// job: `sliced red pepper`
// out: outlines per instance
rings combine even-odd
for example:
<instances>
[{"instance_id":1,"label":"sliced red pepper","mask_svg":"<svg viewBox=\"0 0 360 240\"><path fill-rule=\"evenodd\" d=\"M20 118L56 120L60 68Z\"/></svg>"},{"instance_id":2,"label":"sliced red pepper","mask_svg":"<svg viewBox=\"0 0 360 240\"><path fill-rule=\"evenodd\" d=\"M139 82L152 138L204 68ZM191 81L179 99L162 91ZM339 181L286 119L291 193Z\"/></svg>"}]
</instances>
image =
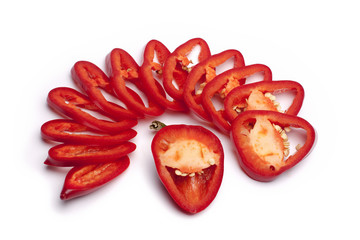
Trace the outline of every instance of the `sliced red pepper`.
<instances>
[{"instance_id":1,"label":"sliced red pepper","mask_svg":"<svg viewBox=\"0 0 360 240\"><path fill-rule=\"evenodd\" d=\"M260 82L248 84L236 88L230 92L227 96L224 101L225 112L227 117L230 122L234 120L238 116L239 112L246 110L267 110L282 111L287 114L292 115L297 115L301 108L304 98L304 90L300 83L293 81L289 81L283 80L285 81ZM274 106L274 101L276 97L271 94L283 93L281 92L294 91L296 95L287 110L282 110L278 107ZM255 101L249 101L251 95L255 96L255 94L259 94L259 97L257 97L257 103L252 103Z\"/></svg>"},{"instance_id":2,"label":"sliced red pepper","mask_svg":"<svg viewBox=\"0 0 360 240\"><path fill-rule=\"evenodd\" d=\"M116 161L108 163L91 165L75 167L70 170L66 176L63 188L59 197L63 200L67 200L71 199L88 194L98 189L118 176L125 171L128 167L130 163L128 156L124 156Z\"/></svg>"},{"instance_id":3,"label":"sliced red pepper","mask_svg":"<svg viewBox=\"0 0 360 240\"><path fill-rule=\"evenodd\" d=\"M113 49L106 59L107 66L110 76L110 81L111 85L117 96L128 108L133 110L137 112L142 115L159 116L164 112L164 108L159 105L150 99L148 99L149 108L145 106L140 96L135 92L126 86L126 81L130 81L140 90L144 92L145 91L141 82L139 78L139 70L140 68L133 58L126 51L122 49L117 48Z\"/></svg>"},{"instance_id":4,"label":"sliced red pepper","mask_svg":"<svg viewBox=\"0 0 360 240\"><path fill-rule=\"evenodd\" d=\"M105 113L94 104L92 102L88 97L82 94L74 89L65 87L60 87L54 89L49 92L47 100L50 107L59 112L71 118L77 122L87 126L93 129L105 132L112 134L120 132L128 129L133 127L138 124L136 119L124 119L114 122L99 119L94 117L85 111L81 110L81 108L99 113L110 118L112 117Z\"/></svg>"},{"instance_id":5,"label":"sliced red pepper","mask_svg":"<svg viewBox=\"0 0 360 240\"><path fill-rule=\"evenodd\" d=\"M239 51L235 50L227 50L220 53L213 55L205 60L199 63L193 68L189 74L184 87L184 100L188 107L196 114L200 117L208 121L212 120L210 115L204 110L201 104L202 100L201 95L202 91L206 84L216 77L216 72L215 68L234 56L234 63L233 68L243 67L245 65L244 60L242 55ZM199 83L199 89L196 89L196 87Z\"/></svg>"},{"instance_id":6,"label":"sliced red pepper","mask_svg":"<svg viewBox=\"0 0 360 240\"><path fill-rule=\"evenodd\" d=\"M229 132L231 130L231 126L227 120L224 110L225 109L217 110L213 104L212 99L215 94L219 94L220 98L224 99L235 87L241 86L244 80L253 74L263 72L263 81L267 82L272 81L272 74L271 70L267 66L260 64L255 64L242 67L228 70L217 76L206 85L203 90L201 95L202 97L202 105L204 109L212 118L213 123L220 129L225 132Z\"/></svg>"},{"instance_id":7,"label":"sliced red pepper","mask_svg":"<svg viewBox=\"0 0 360 240\"><path fill-rule=\"evenodd\" d=\"M190 64L194 62L190 58L189 60L189 55L193 50L195 46L200 46L200 51L198 57L197 62L201 62L211 56L211 53L208 45L205 40L199 38L195 38L188 41L181 45L172 52L168 57L165 63L164 67L163 80L163 84L166 91L172 98L183 101L183 94L185 81L191 69ZM178 87L174 87L173 81L175 81Z\"/></svg>"},{"instance_id":8,"label":"sliced red pepper","mask_svg":"<svg viewBox=\"0 0 360 240\"><path fill-rule=\"evenodd\" d=\"M241 167L247 175L256 180L261 181L269 181L273 180L282 173L291 168L305 158L312 148L315 140L315 130L307 121L299 117L273 111L261 110L250 110L242 113L232 122L232 127L231 134L232 140L239 155L239 162ZM305 143L301 146L297 146L297 152L285 159L289 152L289 144L285 129L290 127L306 130L306 138Z\"/></svg>"},{"instance_id":9,"label":"sliced red pepper","mask_svg":"<svg viewBox=\"0 0 360 240\"><path fill-rule=\"evenodd\" d=\"M60 144L51 148L48 153L48 158L44 163L47 165L63 167L74 166L82 166L86 165L106 163L114 161L132 152L136 149L136 144L129 142L125 142L118 145L112 146L93 146L89 145L69 144Z\"/></svg>"},{"instance_id":10,"label":"sliced red pepper","mask_svg":"<svg viewBox=\"0 0 360 240\"><path fill-rule=\"evenodd\" d=\"M144 53L144 58L143 63L140 69L141 82L146 92L151 99L164 108L175 111L186 111L187 109L186 105L180 101L167 99L165 91L161 85L154 77L155 74L158 79L163 79L164 65L167 58L170 54L170 52L165 45L160 42L156 40L152 40L147 43Z\"/></svg>"},{"instance_id":11,"label":"sliced red pepper","mask_svg":"<svg viewBox=\"0 0 360 240\"><path fill-rule=\"evenodd\" d=\"M172 198L178 205L183 210L190 213L196 213L201 211L207 207L214 199L218 191L222 181L224 164L224 152L220 140L210 131L200 126L182 125L173 125L162 128L155 136L152 142L152 151L157 171L162 182Z\"/></svg>"},{"instance_id":12,"label":"sliced red pepper","mask_svg":"<svg viewBox=\"0 0 360 240\"><path fill-rule=\"evenodd\" d=\"M140 114L130 109L126 109L123 107L107 100L104 96L100 89L102 89L109 94L116 97L110 83L108 76L98 67L94 64L90 62L84 61L76 62L71 71L72 76L74 80L79 86L89 97L93 102L96 105L101 109L114 117L119 118L135 118L142 117ZM135 97L135 94L132 94L132 97Z\"/></svg>"},{"instance_id":13,"label":"sliced red pepper","mask_svg":"<svg viewBox=\"0 0 360 240\"><path fill-rule=\"evenodd\" d=\"M45 123L41 126L41 134L43 139L48 140L60 142L76 144L97 145L116 145L129 140L133 138L137 135L136 131L132 129L128 129L123 131L119 133L110 135L99 131L96 131L82 124L80 124L72 120L64 119L55 119L57 120L52 120Z\"/></svg>"}]
</instances>

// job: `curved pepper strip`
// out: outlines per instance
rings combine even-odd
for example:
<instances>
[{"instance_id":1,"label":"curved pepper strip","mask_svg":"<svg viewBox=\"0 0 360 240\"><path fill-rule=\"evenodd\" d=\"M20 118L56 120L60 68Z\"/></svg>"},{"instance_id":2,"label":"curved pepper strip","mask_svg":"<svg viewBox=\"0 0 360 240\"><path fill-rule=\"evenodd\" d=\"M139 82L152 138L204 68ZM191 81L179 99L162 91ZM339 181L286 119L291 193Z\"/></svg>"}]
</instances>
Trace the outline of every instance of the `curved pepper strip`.
<instances>
[{"instance_id":1,"label":"curved pepper strip","mask_svg":"<svg viewBox=\"0 0 360 240\"><path fill-rule=\"evenodd\" d=\"M213 122L218 128L227 133L231 130L231 126L228 121L225 115L224 109L220 110L216 110L215 106L213 104L212 99L214 95L218 93L223 99L235 88L242 85L243 80L256 73L263 72L263 80L261 81L267 82L272 81L272 73L269 67L265 65L259 64L254 64L243 67L231 69L222 73L206 84L201 94L202 98L202 105L204 109L211 117Z\"/></svg>"},{"instance_id":2,"label":"curved pepper strip","mask_svg":"<svg viewBox=\"0 0 360 240\"><path fill-rule=\"evenodd\" d=\"M132 129L128 129L118 133L110 135L102 132L96 131L82 124L80 124L72 120L64 119L55 119L57 120L52 120L45 123L41 126L41 134L43 139L53 141L62 142L70 144L102 145L116 145L129 140L133 138L137 135L136 131Z\"/></svg>"},{"instance_id":3,"label":"curved pepper strip","mask_svg":"<svg viewBox=\"0 0 360 240\"><path fill-rule=\"evenodd\" d=\"M132 152L136 149L136 144L129 142L125 142L118 145L112 146L96 146L73 144L60 144L55 146L50 149L48 153L48 157L44 164L52 166L64 167L75 166L81 166L93 164L98 164L111 162L116 160Z\"/></svg>"},{"instance_id":4,"label":"curved pepper strip","mask_svg":"<svg viewBox=\"0 0 360 240\"><path fill-rule=\"evenodd\" d=\"M244 60L242 55L239 51L235 50L227 50L220 53L213 55L207 59L197 64L190 72L186 81L184 88L184 100L188 107L197 115L201 118L208 121L212 121L211 117L203 108L201 104L202 100L201 93L203 89L196 90L196 86L200 83L200 87L203 87L209 82L216 76L216 72L215 68L234 56L234 63L233 68L243 67L245 65Z\"/></svg>"},{"instance_id":5,"label":"curved pepper strip","mask_svg":"<svg viewBox=\"0 0 360 240\"><path fill-rule=\"evenodd\" d=\"M74 65L71 71L72 77L73 79L79 86L99 108L116 118L138 118L143 116L130 109L126 109L123 107L107 100L104 96L100 89L102 89L109 94L115 97L114 92L110 84L110 81L106 74L98 67L94 64L90 62L84 61L77 61ZM135 98L134 94L131 96Z\"/></svg>"},{"instance_id":6,"label":"curved pepper strip","mask_svg":"<svg viewBox=\"0 0 360 240\"><path fill-rule=\"evenodd\" d=\"M65 87L60 87L54 89L49 92L48 96L47 101L50 107L59 112L71 118L77 122L93 129L112 134L120 132L128 129L134 127L138 123L136 119L125 119L115 122L113 122L96 118L88 113L81 110L81 108L93 111L101 114L105 116L110 117L96 106L92 102L88 97L82 94L74 89Z\"/></svg>"},{"instance_id":7,"label":"curved pepper strip","mask_svg":"<svg viewBox=\"0 0 360 240\"><path fill-rule=\"evenodd\" d=\"M172 52L168 57L166 61L164 66L163 81L163 85L167 93L174 99L182 101L183 99L184 84L191 69L189 65L194 62L190 59L188 59L189 54L193 51L194 47L200 46L200 51L198 57L197 62L201 62L211 56L211 53L208 45L205 40L199 38L195 38L188 41L181 45ZM174 79L179 88L174 86L173 81Z\"/></svg>"},{"instance_id":8,"label":"curved pepper strip","mask_svg":"<svg viewBox=\"0 0 360 240\"><path fill-rule=\"evenodd\" d=\"M130 164L130 160L128 156L124 156L116 161L108 163L92 165L73 167L68 173L65 179L62 191L61 190L60 198L63 200L67 200L71 199L91 193L103 186L118 176L126 170Z\"/></svg>"},{"instance_id":9,"label":"curved pepper strip","mask_svg":"<svg viewBox=\"0 0 360 240\"><path fill-rule=\"evenodd\" d=\"M159 83L153 76L153 70L159 79L161 79L163 75L164 68L164 64L167 58L170 54L170 51L160 42L156 40L152 40L147 43L144 53L144 58L143 63L140 69L140 78L146 92L150 98L158 104L167 109L175 111L187 111L187 107L183 102L175 100L171 100L167 99L166 94L163 88ZM156 54L157 61L154 59Z\"/></svg>"},{"instance_id":10,"label":"curved pepper strip","mask_svg":"<svg viewBox=\"0 0 360 240\"><path fill-rule=\"evenodd\" d=\"M113 89L117 96L128 108L133 110L137 112L142 115L159 116L164 112L164 108L157 104L149 98L148 101L149 107L146 107L138 94L126 86L126 81L130 81L141 91L145 92L142 84L139 78L139 68L140 68L133 58L126 51L122 49L116 48L111 51L106 58L106 63L110 77L110 82ZM134 98L134 94L136 95Z\"/></svg>"},{"instance_id":11,"label":"curved pepper strip","mask_svg":"<svg viewBox=\"0 0 360 240\"><path fill-rule=\"evenodd\" d=\"M239 115L234 109L237 105L243 103L249 96L252 92L256 90L262 92L263 94L270 93L278 93L290 91L295 91L296 93L292 103L284 113L291 115L297 115L301 108L304 98L304 90L300 83L293 81L289 81L286 80L282 81L260 82L248 84L238 87L232 90L227 96L224 101L225 114L226 114L228 120L231 122ZM266 109L252 109L255 110L268 110Z\"/></svg>"},{"instance_id":12,"label":"curved pepper strip","mask_svg":"<svg viewBox=\"0 0 360 240\"><path fill-rule=\"evenodd\" d=\"M231 137L239 156L238 160L242 169L247 175L255 180L264 182L271 181L287 170L293 167L308 155L314 144L316 136L315 131L311 124L305 120L299 117L273 111L261 110L249 110L240 114L232 123ZM271 157L271 147L275 148L275 143L265 142L261 140L266 138L267 134L273 130L260 126L257 133L258 135L256 141L252 140L251 133L256 127L257 121L264 122L270 122L271 127L275 128L274 124L283 129L286 127L299 128L305 130L306 134L306 138L305 142L301 147L297 149L297 152L285 159L275 161L266 159L266 156ZM256 151L256 149L267 149L267 154L260 156ZM281 136L276 136L281 140L282 140ZM259 143L265 143L265 145Z\"/></svg>"}]
</instances>

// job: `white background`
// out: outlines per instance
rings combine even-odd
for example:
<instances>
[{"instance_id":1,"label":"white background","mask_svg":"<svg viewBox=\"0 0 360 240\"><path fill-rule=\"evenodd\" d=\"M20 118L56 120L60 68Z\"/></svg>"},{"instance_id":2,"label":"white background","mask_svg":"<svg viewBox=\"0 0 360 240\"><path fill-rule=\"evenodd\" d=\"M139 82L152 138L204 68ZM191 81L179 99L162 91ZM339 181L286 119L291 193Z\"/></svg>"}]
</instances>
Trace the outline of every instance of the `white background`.
<instances>
[{"instance_id":1,"label":"white background","mask_svg":"<svg viewBox=\"0 0 360 240\"><path fill-rule=\"evenodd\" d=\"M358 95L360 43L359 30L360 18L356 1L186 1L46 1L32 0L1 3L0 10L1 131L0 200L0 239L150 239L218 239L224 236L242 239L359 239L359 182L360 161L358 151L359 120L357 116L359 100ZM310 155L294 168L271 183L261 183L250 179L240 170L229 137L210 129L221 138L225 151L225 171L222 185L216 198L207 209L196 215L186 215L176 207L158 179L150 150L150 144L153 134L147 128L152 119L142 120L136 128L138 135L134 140L138 149L130 155L131 163L127 171L111 183L93 194L66 202L60 200L59 195L67 169L47 168L43 163L50 145L40 139L40 127L44 122L59 117L46 106L47 93L54 87L73 86L70 76L71 66L78 60L88 60L103 68L105 56L114 48L124 48L141 64L143 48L150 39L160 40L172 51L179 45L195 36L207 40L213 54L232 48L241 51L247 64L260 63L270 66L275 80L296 80L305 88L305 101L299 115L309 121L316 128L318 137L316 146ZM168 112L159 118L169 124L176 123L203 124L196 119L182 114Z\"/></svg>"}]
</instances>

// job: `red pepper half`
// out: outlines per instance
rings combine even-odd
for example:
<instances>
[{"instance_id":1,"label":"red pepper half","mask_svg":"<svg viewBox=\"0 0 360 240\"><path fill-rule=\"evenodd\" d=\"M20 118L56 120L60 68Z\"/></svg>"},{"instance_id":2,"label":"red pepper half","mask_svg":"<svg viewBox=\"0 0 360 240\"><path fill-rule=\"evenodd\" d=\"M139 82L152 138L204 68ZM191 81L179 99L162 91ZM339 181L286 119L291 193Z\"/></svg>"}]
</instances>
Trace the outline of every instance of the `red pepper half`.
<instances>
[{"instance_id":1,"label":"red pepper half","mask_svg":"<svg viewBox=\"0 0 360 240\"><path fill-rule=\"evenodd\" d=\"M45 123L41 126L41 134L43 139L48 140L67 143L75 144L98 145L116 145L129 140L133 138L137 135L136 131L132 129L128 129L116 134L111 135L102 132L96 131L82 124L80 124L72 120L64 119L55 119L57 120L52 120Z\"/></svg>"},{"instance_id":2,"label":"red pepper half","mask_svg":"<svg viewBox=\"0 0 360 240\"><path fill-rule=\"evenodd\" d=\"M77 122L87 126L94 129L112 134L120 132L133 127L138 124L136 119L125 119L115 122L99 119L80 109L81 108L99 113L103 115L112 118L107 114L105 113L95 105L92 102L88 97L82 94L74 89L65 87L61 87L53 89L49 92L47 101L50 107L59 112L71 118Z\"/></svg>"},{"instance_id":3,"label":"red pepper half","mask_svg":"<svg viewBox=\"0 0 360 240\"><path fill-rule=\"evenodd\" d=\"M164 65L167 58L170 54L170 51L160 42L156 40L152 40L147 43L144 52L144 58L143 63L140 69L140 78L143 86L147 94L151 99L164 108L175 111L186 111L187 109L186 105L183 102L175 100L169 100L162 86L154 76L159 79L163 79Z\"/></svg>"},{"instance_id":4,"label":"red pepper half","mask_svg":"<svg viewBox=\"0 0 360 240\"><path fill-rule=\"evenodd\" d=\"M67 175L60 196L61 200L67 200L88 194L96 190L101 187L115 178L125 171L128 167L130 163L128 156L124 156L118 160L113 162L108 163L91 165L75 167L70 170Z\"/></svg>"},{"instance_id":5,"label":"red pepper half","mask_svg":"<svg viewBox=\"0 0 360 240\"><path fill-rule=\"evenodd\" d=\"M207 59L197 64L190 72L186 81L184 88L184 100L188 107L196 114L200 117L208 121L212 120L210 114L206 113L201 104L202 100L201 95L202 91L206 84L212 80L216 76L216 72L215 68L231 58L234 58L234 63L233 68L243 67L245 65L244 60L242 55L239 51L235 50L227 50L220 53L213 55ZM197 85L199 85L199 89L196 89Z\"/></svg>"},{"instance_id":6,"label":"red pepper half","mask_svg":"<svg viewBox=\"0 0 360 240\"><path fill-rule=\"evenodd\" d=\"M272 81L272 74L271 70L267 66L260 64L255 64L242 67L228 70L217 76L206 85L203 90L201 95L202 97L202 105L204 109L212 118L213 123L220 129L225 132L229 132L231 130L231 126L227 120L225 114L224 109L218 110L217 111L212 101L212 99L215 94L219 94L221 99L223 99L235 88L242 85L243 81L250 76L256 73L263 72L263 81L267 82Z\"/></svg>"},{"instance_id":7,"label":"red pepper half","mask_svg":"<svg viewBox=\"0 0 360 240\"><path fill-rule=\"evenodd\" d=\"M159 176L162 182L170 195L180 208L189 213L197 213L204 209L212 202L216 195L222 182L224 163L224 152L220 140L210 131L200 126L182 125L173 125L162 128L155 136L151 146L156 168Z\"/></svg>"},{"instance_id":8,"label":"red pepper half","mask_svg":"<svg viewBox=\"0 0 360 240\"><path fill-rule=\"evenodd\" d=\"M44 163L47 165L63 167L74 166L82 166L86 165L106 163L114 161L132 152L136 149L136 144L129 142L125 142L118 145L112 146L96 146L73 144L61 144L53 147L49 149L48 155L48 159Z\"/></svg>"},{"instance_id":9,"label":"red pepper half","mask_svg":"<svg viewBox=\"0 0 360 240\"><path fill-rule=\"evenodd\" d=\"M239 112L246 110L271 110L278 111L280 110L287 114L292 115L297 115L301 108L303 102L304 96L304 90L300 83L293 81L274 81L270 82L260 82L248 84L236 88L231 91L226 97L224 101L224 106L226 115L230 122L234 120L238 116ZM289 106L287 110L282 110L278 107L274 106L275 102L275 98L274 94L288 91L295 91L296 93L291 105ZM250 96L257 100L257 103L253 103L256 101L247 100L251 98ZM259 97L254 97L257 95Z\"/></svg>"},{"instance_id":10,"label":"red pepper half","mask_svg":"<svg viewBox=\"0 0 360 240\"><path fill-rule=\"evenodd\" d=\"M164 67L163 80L163 84L166 91L172 98L183 101L183 94L185 81L191 69L190 64L194 62L190 58L189 60L189 55L193 50L195 46L200 46L200 51L198 57L197 62L201 62L211 56L210 50L206 41L200 38L195 38L188 41L181 45L172 52L168 57L165 63ZM175 81L178 87L174 87L173 81Z\"/></svg>"},{"instance_id":11,"label":"red pepper half","mask_svg":"<svg viewBox=\"0 0 360 240\"><path fill-rule=\"evenodd\" d=\"M107 66L110 76L110 81L111 85L117 96L128 108L133 110L137 112L142 115L159 116L164 112L164 108L163 108L150 99L148 100L149 107L145 106L140 96L135 92L131 89L126 86L126 81L130 81L140 90L144 92L144 89L139 78L139 66L131 56L127 52L122 49L117 48L113 49L106 59Z\"/></svg>"},{"instance_id":12,"label":"red pepper half","mask_svg":"<svg viewBox=\"0 0 360 240\"><path fill-rule=\"evenodd\" d=\"M299 117L273 111L261 110L251 110L241 113L232 123L232 127L231 134L232 140L239 155L239 162L241 167L247 175L256 180L261 181L271 181L285 171L291 168L305 158L312 148L315 140L315 130L307 121ZM297 152L285 159L289 152L290 145L286 133L286 128L296 128L305 130L306 134L306 139L304 144L296 147Z\"/></svg>"}]
</instances>

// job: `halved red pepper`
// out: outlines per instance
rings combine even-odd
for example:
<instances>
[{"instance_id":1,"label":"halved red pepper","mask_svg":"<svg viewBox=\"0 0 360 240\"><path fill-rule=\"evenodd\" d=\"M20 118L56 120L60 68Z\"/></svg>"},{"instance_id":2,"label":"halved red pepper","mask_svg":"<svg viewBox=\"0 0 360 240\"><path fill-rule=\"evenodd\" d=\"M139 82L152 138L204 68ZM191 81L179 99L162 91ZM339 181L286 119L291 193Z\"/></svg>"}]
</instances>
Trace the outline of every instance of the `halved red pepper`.
<instances>
[{"instance_id":1,"label":"halved red pepper","mask_svg":"<svg viewBox=\"0 0 360 240\"><path fill-rule=\"evenodd\" d=\"M242 55L239 51L235 50L227 50L220 53L213 55L205 60L199 63L191 70L185 83L183 96L185 102L190 109L201 118L208 121L212 120L210 115L204 110L201 104L202 100L201 95L202 91L206 84L216 77L216 72L215 68L230 59L234 57L234 63L233 68L243 67L245 65L244 60ZM199 89L196 89L197 85L199 85Z\"/></svg>"},{"instance_id":2,"label":"halved red pepper","mask_svg":"<svg viewBox=\"0 0 360 240\"><path fill-rule=\"evenodd\" d=\"M165 91L161 85L154 77L154 74L158 79L163 79L164 65L167 58L170 54L170 52L165 45L160 42L156 40L152 40L147 43L144 52L144 56L143 63L140 69L140 76L141 82L144 87L146 92L150 98L158 104L167 109L175 111L187 111L187 107L183 102L175 100L169 100L166 95Z\"/></svg>"},{"instance_id":3,"label":"halved red pepper","mask_svg":"<svg viewBox=\"0 0 360 240\"><path fill-rule=\"evenodd\" d=\"M189 55L193 50L196 46L200 46L200 51L198 57L197 62L201 62L211 56L211 53L208 45L205 40L199 38L191 39L178 47L169 55L166 61L164 66L163 79L163 84L166 91L172 98L182 101L183 99L184 84L191 69L190 64L194 62L190 58L189 60ZM178 87L174 86L173 81L175 81Z\"/></svg>"},{"instance_id":4,"label":"halved red pepper","mask_svg":"<svg viewBox=\"0 0 360 240\"><path fill-rule=\"evenodd\" d=\"M67 200L71 199L88 194L98 189L118 176L125 171L128 167L130 163L128 156L124 156L116 161L108 163L91 165L81 166L75 167L70 170L67 175L64 182L63 188L59 197L63 200Z\"/></svg>"},{"instance_id":5,"label":"halved red pepper","mask_svg":"<svg viewBox=\"0 0 360 240\"><path fill-rule=\"evenodd\" d=\"M300 83L293 81L289 81L285 80L283 81L261 82L247 84L236 88L231 91L226 97L224 101L224 106L227 119L231 122L238 116L239 112L246 110L268 110L281 111L287 114L293 115L297 115L301 108L304 98L304 90ZM294 91L296 95L287 110L282 110L278 107L274 106L275 94L289 91ZM253 104L253 101L248 101L251 95L255 94L259 94L258 101L259 101L260 96L263 100L260 102Z\"/></svg>"},{"instance_id":6,"label":"halved red pepper","mask_svg":"<svg viewBox=\"0 0 360 240\"><path fill-rule=\"evenodd\" d=\"M137 125L137 119L123 119L117 121L96 106L88 97L72 88L63 87L59 87L51 90L48 95L47 101L50 107L62 114L71 118L77 122L82 124L93 129L105 132L112 134L120 132L128 129ZM82 110L82 108L88 110L96 112L101 114L114 120L114 122L109 121L105 120L99 119Z\"/></svg>"},{"instance_id":7,"label":"halved red pepper","mask_svg":"<svg viewBox=\"0 0 360 240\"><path fill-rule=\"evenodd\" d=\"M51 120L45 123L41 126L41 134L43 139L48 140L67 143L75 144L98 145L116 145L129 140L133 138L137 135L136 131L132 129L128 129L123 131L116 134L107 134L103 132L96 131L82 124L80 124L72 120L64 119L54 119L56 120Z\"/></svg>"},{"instance_id":8,"label":"halved red pepper","mask_svg":"<svg viewBox=\"0 0 360 240\"><path fill-rule=\"evenodd\" d=\"M84 61L77 61L74 65L71 72L73 79L83 91L87 94L94 104L104 111L116 118L135 118L142 117L142 115L130 109L126 109L123 107L107 100L104 96L100 89L102 89L109 94L115 97L114 91L111 86L110 81L107 75L98 67L94 64L90 62ZM137 96L133 92L132 97L134 98ZM138 97L137 101L142 100Z\"/></svg>"},{"instance_id":9,"label":"halved red pepper","mask_svg":"<svg viewBox=\"0 0 360 240\"><path fill-rule=\"evenodd\" d=\"M129 142L125 142L118 145L112 146L109 145L103 146L81 145L77 144L60 144L53 147L49 149L47 161L43 162L47 165L63 167L74 166L82 166L86 165L106 163L114 161L132 152L136 149L136 144Z\"/></svg>"},{"instance_id":10,"label":"halved red pepper","mask_svg":"<svg viewBox=\"0 0 360 240\"><path fill-rule=\"evenodd\" d=\"M190 213L196 213L201 211L207 207L214 199L218 191L222 181L224 164L224 152L220 140L210 131L200 126L184 125L171 125L163 128L157 133L153 139L151 147L157 171L162 182L172 198L178 205L183 210Z\"/></svg>"},{"instance_id":11,"label":"halved red pepper","mask_svg":"<svg viewBox=\"0 0 360 240\"><path fill-rule=\"evenodd\" d=\"M315 131L311 124L305 120L299 117L273 111L261 110L251 110L241 113L232 123L231 137L239 156L239 162L241 167L248 176L259 181L271 181L285 171L291 168L305 158L312 148L315 141ZM297 145L295 153L286 159L286 157L290 152L289 148L290 146L286 133L286 128L296 128L305 130L306 134L306 139L303 145Z\"/></svg>"},{"instance_id":12,"label":"halved red pepper","mask_svg":"<svg viewBox=\"0 0 360 240\"><path fill-rule=\"evenodd\" d=\"M164 108L159 105L155 102L148 98L148 107L145 106L140 96L135 92L126 86L126 81L130 81L140 90L144 92L144 88L139 78L139 70L140 68L133 58L126 51L122 49L116 48L111 51L106 58L106 63L110 78L110 82L113 89L117 96L128 108L133 110L137 112L142 115L159 116L164 112Z\"/></svg>"},{"instance_id":13,"label":"halved red pepper","mask_svg":"<svg viewBox=\"0 0 360 240\"><path fill-rule=\"evenodd\" d=\"M217 111L212 101L212 99L215 94L219 94L221 99L223 99L235 88L242 85L245 79L252 75L256 73L263 73L263 77L262 81L267 82L272 81L272 73L269 67L261 64L254 64L243 67L231 69L222 73L206 84L201 94L202 98L202 105L204 109L211 117L214 124L220 129L225 132L229 132L231 130L231 126L228 121L225 115L224 109L218 110Z\"/></svg>"}]
</instances>

